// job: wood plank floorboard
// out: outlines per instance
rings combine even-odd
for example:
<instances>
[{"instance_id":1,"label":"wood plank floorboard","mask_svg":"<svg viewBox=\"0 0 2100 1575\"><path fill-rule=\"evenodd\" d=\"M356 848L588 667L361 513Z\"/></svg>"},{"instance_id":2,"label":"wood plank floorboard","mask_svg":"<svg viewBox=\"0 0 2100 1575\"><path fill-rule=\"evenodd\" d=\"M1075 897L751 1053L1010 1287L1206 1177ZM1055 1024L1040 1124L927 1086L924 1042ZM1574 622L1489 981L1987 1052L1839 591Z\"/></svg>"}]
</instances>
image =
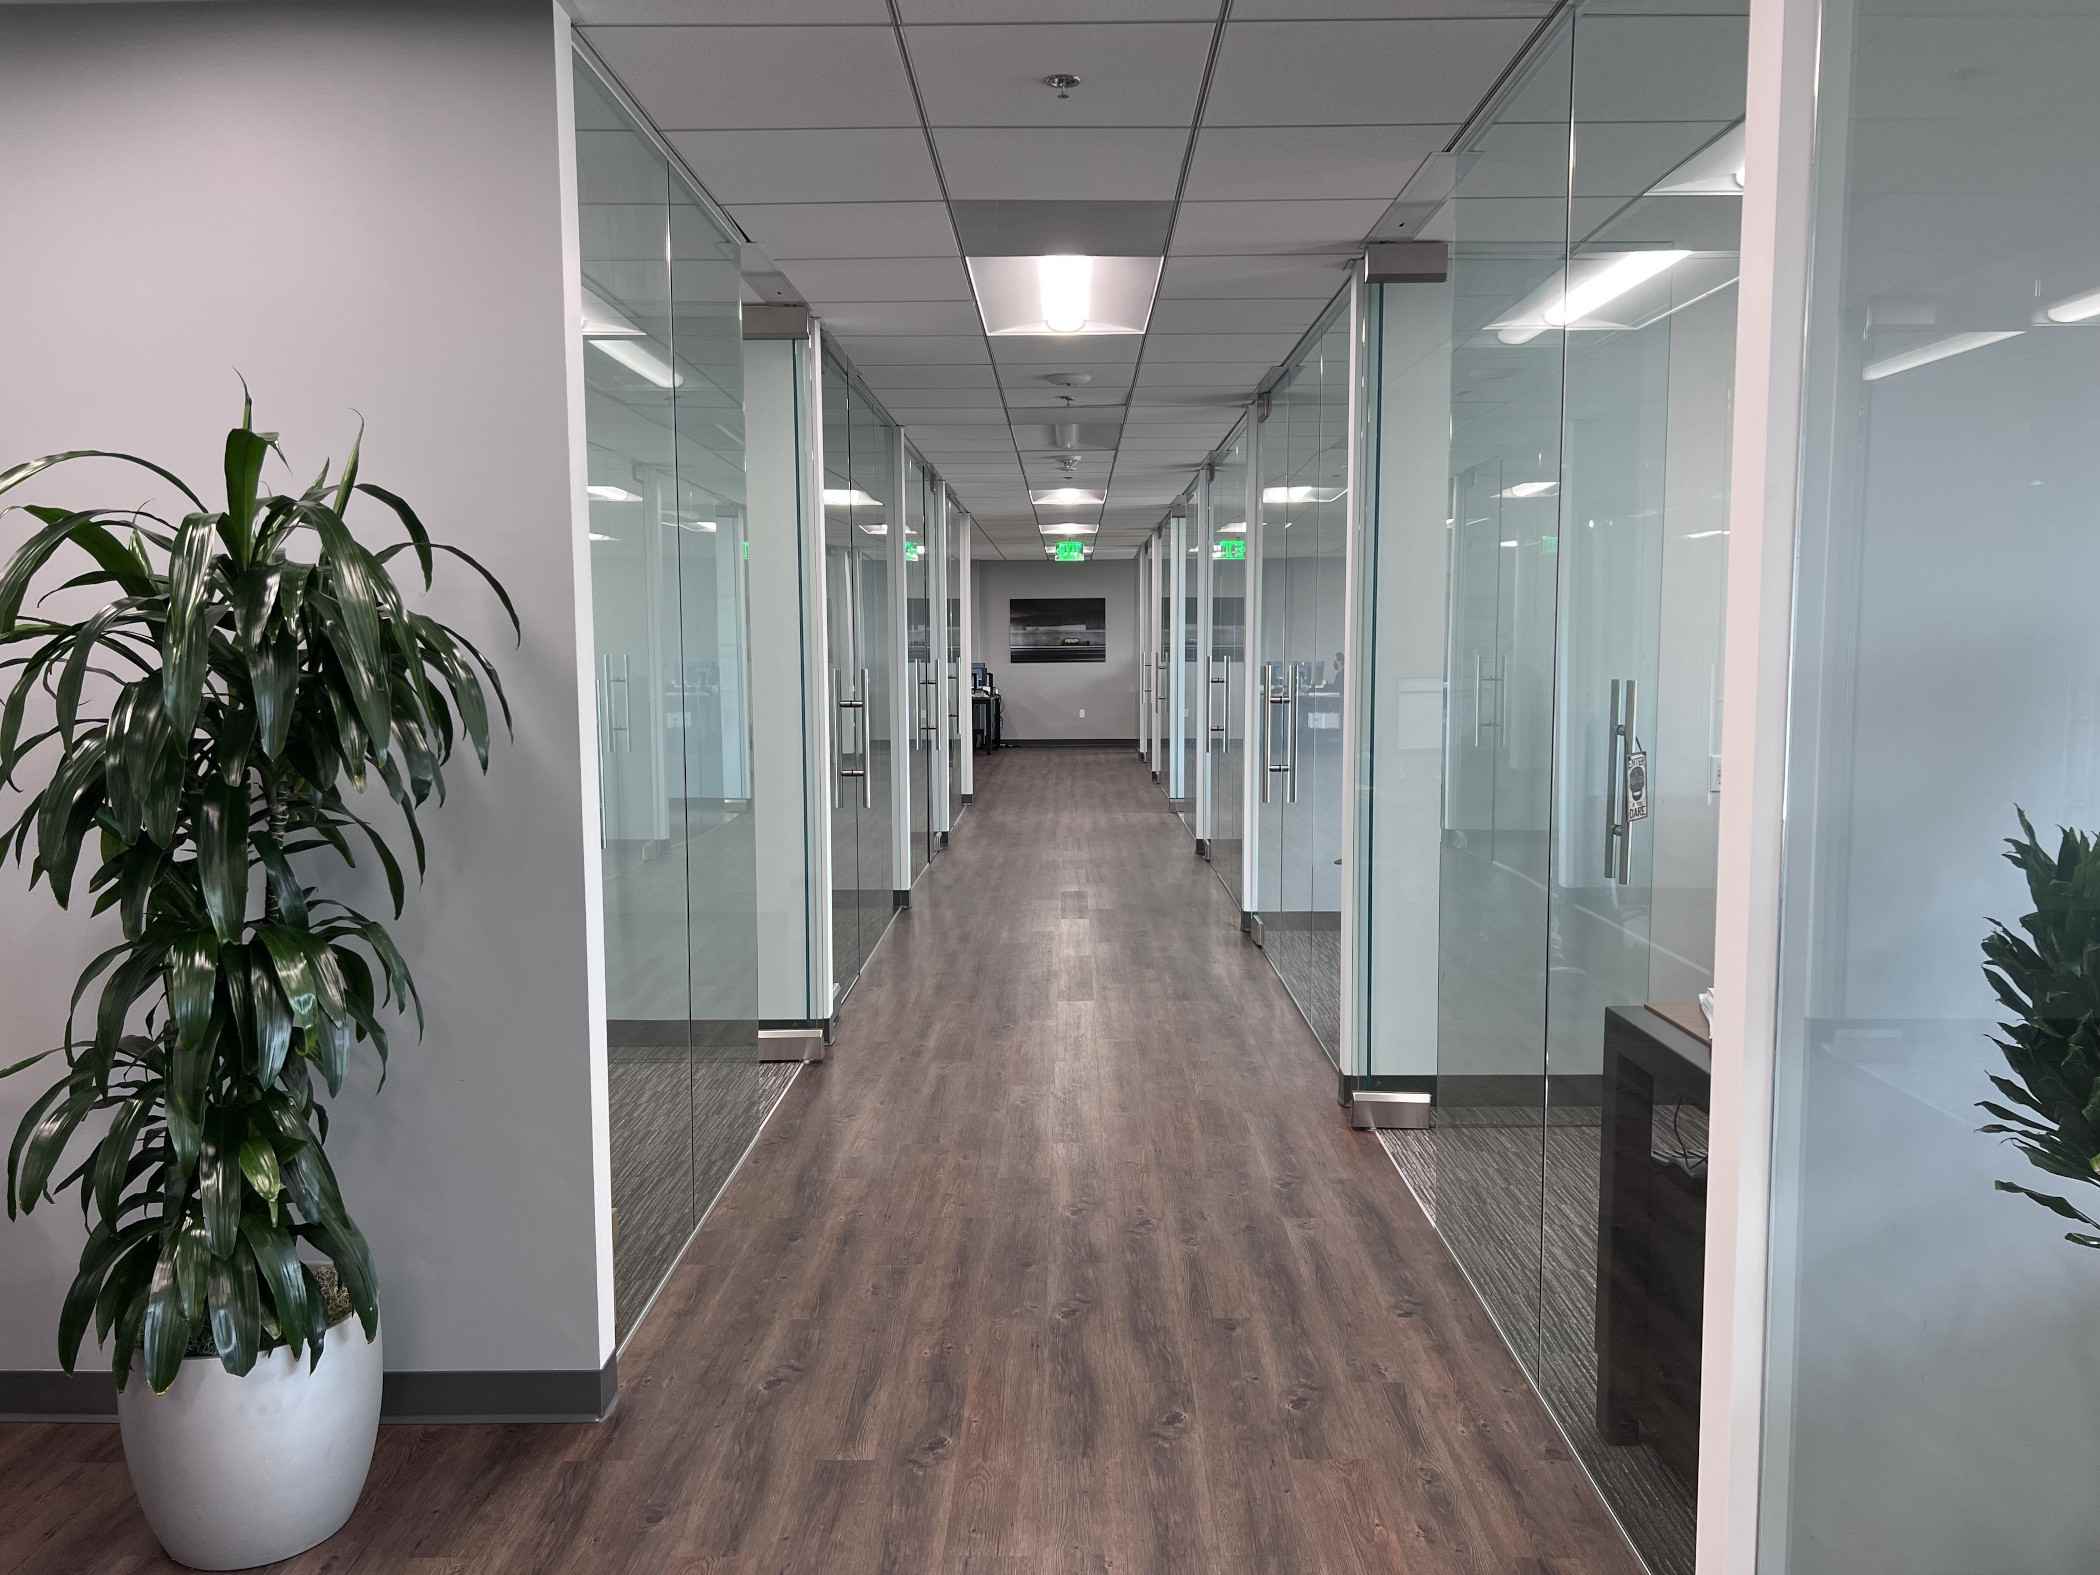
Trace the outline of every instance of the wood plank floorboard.
<instances>
[{"instance_id":1,"label":"wood plank floorboard","mask_svg":"<svg viewBox=\"0 0 2100 1575\"><path fill-rule=\"evenodd\" d=\"M1626 1575L1640 1569L1456 1268L1370 1135L1349 1132L1333 1101L1333 1073L1140 762L1125 752L1008 751L978 760L976 801L850 998L832 1060L799 1079L623 1355L619 1407L599 1426L386 1426L363 1503L338 1538L279 1568L309 1575L590 1571L727 1575L1127 1575L1191 1572ZM74 1424L0 1430L0 1571L169 1570L130 1501L113 1428Z\"/></svg>"}]
</instances>

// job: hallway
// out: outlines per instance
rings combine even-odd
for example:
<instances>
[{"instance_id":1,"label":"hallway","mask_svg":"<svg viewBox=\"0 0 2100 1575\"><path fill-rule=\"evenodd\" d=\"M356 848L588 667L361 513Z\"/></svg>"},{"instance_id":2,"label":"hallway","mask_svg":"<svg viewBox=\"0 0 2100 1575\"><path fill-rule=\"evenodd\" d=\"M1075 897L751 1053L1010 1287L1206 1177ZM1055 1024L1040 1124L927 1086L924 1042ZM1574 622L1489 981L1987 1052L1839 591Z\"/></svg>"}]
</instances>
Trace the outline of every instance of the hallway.
<instances>
[{"instance_id":1,"label":"hallway","mask_svg":"<svg viewBox=\"0 0 2100 1575\"><path fill-rule=\"evenodd\" d=\"M1332 1073L1141 764L1120 751L1008 751L979 761L976 802L851 999L831 1062L799 1078L622 1357L619 1407L599 1426L388 1426L359 1512L335 1540L282 1568L305 1571L969 1572L1623 1572L1639 1567L1375 1139L1348 1131L1333 1103ZM0 1471L32 1513L0 1530L0 1568L40 1572L169 1569L129 1500L114 1428L78 1425L0 1428Z\"/></svg>"}]
</instances>

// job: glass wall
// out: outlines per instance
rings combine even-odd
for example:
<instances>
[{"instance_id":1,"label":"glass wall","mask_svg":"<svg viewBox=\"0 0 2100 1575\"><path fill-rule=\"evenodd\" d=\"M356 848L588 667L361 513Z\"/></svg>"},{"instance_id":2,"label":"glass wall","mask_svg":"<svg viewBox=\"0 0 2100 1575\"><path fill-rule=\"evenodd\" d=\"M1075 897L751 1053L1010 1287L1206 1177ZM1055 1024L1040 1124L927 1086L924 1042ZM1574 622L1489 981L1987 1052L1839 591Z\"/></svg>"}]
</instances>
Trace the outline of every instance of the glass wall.
<instances>
[{"instance_id":1,"label":"glass wall","mask_svg":"<svg viewBox=\"0 0 2100 1575\"><path fill-rule=\"evenodd\" d=\"M1242 893L1245 827L1246 703L1249 678L1247 612L1247 426L1243 422L1217 456L1210 481L1208 535L1211 641L1206 679L1210 710L1207 738L1210 751L1210 841L1212 866L1242 909L1249 906Z\"/></svg>"},{"instance_id":2,"label":"glass wall","mask_svg":"<svg viewBox=\"0 0 2100 1575\"><path fill-rule=\"evenodd\" d=\"M933 855L933 795L935 780L932 752L937 728L937 679L932 641L932 600L934 480L917 454L906 455L903 561L906 624L905 719L908 752L910 881L915 881Z\"/></svg>"},{"instance_id":3,"label":"glass wall","mask_svg":"<svg viewBox=\"0 0 2100 1575\"><path fill-rule=\"evenodd\" d=\"M1448 281L1381 291L1381 424L1412 424L1380 439L1380 525L1376 606L1396 623L1378 630L1377 767L1372 863L1385 879L1434 862L1435 933L1384 906L1370 936L1372 1074L1424 1079L1435 1090L1432 1130L1386 1138L1517 1355L1652 1569L1671 1575L1692 1570L1710 1038L1699 996L1711 986L1721 660L1747 34L1742 5L1595 0L1564 12L1452 157L1427 168L1409 194L1440 205L1423 234L1450 243ZM1443 627L1441 785L1432 819L1423 678L1435 670L1416 633ZM1422 978L1434 947L1435 1014L1416 1023L1376 978ZM1447 545L1443 617L1410 598L1440 528Z\"/></svg>"},{"instance_id":4,"label":"glass wall","mask_svg":"<svg viewBox=\"0 0 2100 1575\"><path fill-rule=\"evenodd\" d=\"M1196 825L1195 797L1198 784L1197 757L1201 735L1202 678L1199 645L1198 565L1196 492L1193 487L1176 504L1167 526L1173 549L1176 618L1174 712L1176 717L1173 796L1182 823L1193 835Z\"/></svg>"},{"instance_id":5,"label":"glass wall","mask_svg":"<svg viewBox=\"0 0 2100 1575\"><path fill-rule=\"evenodd\" d=\"M1260 435L1262 631L1259 653L1265 699L1257 725L1265 730L1260 838L1262 935L1267 955L1331 1059L1340 1056L1340 876L1344 798L1341 756L1351 368L1347 292L1328 311L1272 394Z\"/></svg>"},{"instance_id":6,"label":"glass wall","mask_svg":"<svg viewBox=\"0 0 2100 1575\"><path fill-rule=\"evenodd\" d=\"M756 911L743 543L745 538L739 248L590 70L578 61L575 82L591 580L600 791L617 1333L624 1339L791 1074L757 1062Z\"/></svg>"},{"instance_id":7,"label":"glass wall","mask_svg":"<svg viewBox=\"0 0 2100 1575\"><path fill-rule=\"evenodd\" d=\"M1864 0L1828 7L1823 28L1788 730L1759 1570L1784 1575L1840 1569L1860 1575L2031 1575L2092 1568L2100 1527L2090 1468L2100 1453L2100 1372L2094 1336L2095 1228L2090 892L2100 871L2082 838L2100 830L2100 742L2089 593L2100 571L2092 501L2100 489L2100 171L2090 154L2100 130L2100 5L1979 0L1957 7ZM2064 1200L2078 1218L2040 1206L2017 1189ZM2039 844L2014 848L2025 812Z\"/></svg>"},{"instance_id":8,"label":"glass wall","mask_svg":"<svg viewBox=\"0 0 2100 1575\"><path fill-rule=\"evenodd\" d=\"M969 692L968 675L963 659L962 618L963 554L969 523L957 498L947 495L942 550L943 578L942 596L945 608L947 809L946 826L951 830L959 824L963 807L963 763L969 746L969 724L964 712Z\"/></svg>"},{"instance_id":9,"label":"glass wall","mask_svg":"<svg viewBox=\"0 0 2100 1575\"><path fill-rule=\"evenodd\" d=\"M839 998L851 987L894 913L888 698L894 635L890 620L888 528L897 504L895 431L840 360L827 353L822 367L826 617L832 702L832 854L834 990Z\"/></svg>"}]
</instances>

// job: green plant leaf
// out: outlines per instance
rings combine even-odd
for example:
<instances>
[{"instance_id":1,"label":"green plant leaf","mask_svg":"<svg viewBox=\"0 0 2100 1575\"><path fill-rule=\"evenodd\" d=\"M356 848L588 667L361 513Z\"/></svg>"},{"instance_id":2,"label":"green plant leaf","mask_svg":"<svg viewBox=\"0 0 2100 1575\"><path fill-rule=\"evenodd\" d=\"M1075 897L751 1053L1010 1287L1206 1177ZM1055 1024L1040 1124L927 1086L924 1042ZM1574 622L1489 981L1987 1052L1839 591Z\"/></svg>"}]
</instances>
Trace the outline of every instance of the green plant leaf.
<instances>
[{"instance_id":1,"label":"green plant leaf","mask_svg":"<svg viewBox=\"0 0 2100 1575\"><path fill-rule=\"evenodd\" d=\"M162 638L163 702L174 735L187 738L195 726L208 674L209 626L204 614L214 527L211 516L193 513L183 521L170 559L168 615Z\"/></svg>"},{"instance_id":2,"label":"green plant leaf","mask_svg":"<svg viewBox=\"0 0 2100 1575\"><path fill-rule=\"evenodd\" d=\"M414 551L421 569L426 589L432 588L434 561L431 539L416 513L405 500L392 492L369 483L358 483L356 490L377 499L393 510L411 539L407 545Z\"/></svg>"},{"instance_id":3,"label":"green plant leaf","mask_svg":"<svg viewBox=\"0 0 2100 1575\"><path fill-rule=\"evenodd\" d=\"M247 563L252 545L252 524L255 517L261 475L270 444L263 436L249 429L245 416L243 425L228 432L225 446L224 467L227 495L227 510L221 531L228 551L237 565Z\"/></svg>"},{"instance_id":4,"label":"green plant leaf","mask_svg":"<svg viewBox=\"0 0 2100 1575\"><path fill-rule=\"evenodd\" d=\"M198 870L204 903L220 941L237 942L243 930L248 889L248 795L245 787L214 781L202 794L197 811Z\"/></svg>"},{"instance_id":5,"label":"green plant leaf","mask_svg":"<svg viewBox=\"0 0 2100 1575\"><path fill-rule=\"evenodd\" d=\"M92 1185L95 1200L103 1225L115 1229L123 1188L130 1169L133 1148L150 1112L145 1098L134 1098L122 1104L96 1151Z\"/></svg>"},{"instance_id":6,"label":"green plant leaf","mask_svg":"<svg viewBox=\"0 0 2100 1575\"><path fill-rule=\"evenodd\" d=\"M177 1283L174 1243L164 1246L147 1291L143 1319L139 1332L147 1383L155 1394L165 1394L178 1375L191 1335L191 1321L183 1310L181 1293Z\"/></svg>"},{"instance_id":7,"label":"green plant leaf","mask_svg":"<svg viewBox=\"0 0 2100 1575\"><path fill-rule=\"evenodd\" d=\"M497 597L512 627L518 644L522 645L522 625L508 592L497 578L478 560L464 550L450 544L432 542L432 550L454 557L465 563L481 577ZM376 555L383 564L410 543L398 543Z\"/></svg>"},{"instance_id":8,"label":"green plant leaf","mask_svg":"<svg viewBox=\"0 0 2100 1575\"><path fill-rule=\"evenodd\" d=\"M277 1323L285 1342L295 1350L307 1339L310 1318L306 1282L292 1235L287 1231L252 1213L244 1215L241 1224L242 1239L251 1253L274 1308Z\"/></svg>"},{"instance_id":9,"label":"green plant leaf","mask_svg":"<svg viewBox=\"0 0 2100 1575\"><path fill-rule=\"evenodd\" d=\"M33 506L27 511L44 523L43 528L19 549L4 573L0 573L0 634L14 630L31 582L60 547L70 542L83 548L114 576L119 576L129 595L151 595L153 586L136 561L97 520L95 511L69 512ZM25 478L22 465L0 475L0 494ZM83 457L77 453L52 459Z\"/></svg>"},{"instance_id":10,"label":"green plant leaf","mask_svg":"<svg viewBox=\"0 0 2100 1575\"><path fill-rule=\"evenodd\" d=\"M198 1164L198 1191L207 1248L213 1257L223 1259L231 1252L237 1239L242 1208L242 1180L236 1152L221 1142L208 1137L203 1145Z\"/></svg>"},{"instance_id":11,"label":"green plant leaf","mask_svg":"<svg viewBox=\"0 0 2100 1575\"><path fill-rule=\"evenodd\" d=\"M250 971L250 991L254 1007L257 1063L256 1080L265 1086L274 1083L285 1063L295 1025L295 1017L280 985L273 960L266 947L260 953L251 949L248 966Z\"/></svg>"},{"instance_id":12,"label":"green plant leaf","mask_svg":"<svg viewBox=\"0 0 2100 1575\"><path fill-rule=\"evenodd\" d=\"M218 974L218 942L209 931L184 935L168 948L166 959L168 1002L180 1049L190 1050L202 1043L210 1031L213 1004Z\"/></svg>"},{"instance_id":13,"label":"green plant leaf","mask_svg":"<svg viewBox=\"0 0 2100 1575\"><path fill-rule=\"evenodd\" d=\"M231 1253L210 1262L208 1285L210 1318L214 1342L224 1368L235 1376L244 1376L253 1368L259 1351L261 1336L260 1288L256 1258L244 1242L237 1241Z\"/></svg>"},{"instance_id":14,"label":"green plant leaf","mask_svg":"<svg viewBox=\"0 0 2100 1575\"><path fill-rule=\"evenodd\" d=\"M273 1220L276 1216L278 1198L283 1190L283 1178L275 1150L266 1139L251 1133L242 1140L238 1152L238 1164L249 1186L265 1203Z\"/></svg>"},{"instance_id":15,"label":"green plant leaf","mask_svg":"<svg viewBox=\"0 0 2100 1575\"><path fill-rule=\"evenodd\" d=\"M300 1227L300 1234L334 1263L355 1309L368 1340L376 1334L378 1311L378 1281L368 1248L360 1232L338 1211L322 1221L310 1221Z\"/></svg>"},{"instance_id":16,"label":"green plant leaf","mask_svg":"<svg viewBox=\"0 0 2100 1575\"><path fill-rule=\"evenodd\" d=\"M63 1302L58 1323L58 1352L61 1369L69 1373L74 1370L82 1340L94 1316L107 1274L120 1257L138 1243L155 1235L158 1227L150 1222L140 1222L120 1232L107 1224L96 1226L82 1251L78 1272Z\"/></svg>"}]
</instances>

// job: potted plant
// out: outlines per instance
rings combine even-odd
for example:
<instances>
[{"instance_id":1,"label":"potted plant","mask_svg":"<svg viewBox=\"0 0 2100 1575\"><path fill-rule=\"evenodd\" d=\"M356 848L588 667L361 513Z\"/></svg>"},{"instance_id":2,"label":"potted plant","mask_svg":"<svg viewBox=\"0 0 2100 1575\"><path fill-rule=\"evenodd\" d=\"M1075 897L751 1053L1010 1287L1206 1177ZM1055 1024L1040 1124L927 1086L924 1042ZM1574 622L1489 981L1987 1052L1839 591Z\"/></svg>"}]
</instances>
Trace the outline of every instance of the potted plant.
<instances>
[{"instance_id":1,"label":"potted plant","mask_svg":"<svg viewBox=\"0 0 2100 1575\"><path fill-rule=\"evenodd\" d=\"M2005 1136L2038 1169L2063 1181L2100 1186L2100 851L2090 835L2064 827L2054 856L2042 848L2024 811L2017 810L2022 835L2007 839L2005 858L2025 875L2034 910L2019 921L2024 936L1997 921L1983 944L1986 978L2015 1019L2001 1024L1997 1044L2014 1076L1990 1078L2009 1104L1978 1102L1996 1120L1980 1130ZM2062 1196L1999 1179L1996 1189L2024 1196L2062 1217L2092 1229L2066 1232L2066 1241L2100 1249L2100 1224Z\"/></svg>"},{"instance_id":2,"label":"potted plant","mask_svg":"<svg viewBox=\"0 0 2100 1575\"><path fill-rule=\"evenodd\" d=\"M408 968L385 924L322 892L310 862L371 853L401 914L402 860L367 815L369 786L399 805L419 873L425 860L417 809L443 791L442 769L463 739L487 770L490 721L483 676L510 720L495 670L463 635L407 608L388 565L406 550L429 586L438 553L481 572L518 626L503 588L465 552L432 541L407 501L358 477L358 452L300 492L266 493L262 477L277 436L256 430L245 398L241 424L226 436L224 508L214 509L171 471L129 455L86 450L49 456L0 472L0 495L67 460L90 456L136 464L176 490L188 511L172 522L139 510L26 506L38 527L0 574L0 635L8 695L0 715L0 781L41 754L43 780L1 842L64 907L84 890L122 931L78 978L60 1045L1 1069L5 1077L45 1063L58 1077L27 1109L7 1155L9 1217L74 1189L88 1234L57 1328L60 1365L71 1372L88 1327L110 1347L126 1458L147 1519L171 1556L196 1568L241 1568L290 1556L333 1534L353 1510L374 1450L382 1373L378 1274L326 1154L329 1112L359 1044L375 1053L383 1083L391 1013L423 1010ZM64 566L63 588L98 603L72 622L25 613L33 583ZM361 496L387 508L406 539L373 552L346 525L345 510Z\"/></svg>"}]
</instances>

